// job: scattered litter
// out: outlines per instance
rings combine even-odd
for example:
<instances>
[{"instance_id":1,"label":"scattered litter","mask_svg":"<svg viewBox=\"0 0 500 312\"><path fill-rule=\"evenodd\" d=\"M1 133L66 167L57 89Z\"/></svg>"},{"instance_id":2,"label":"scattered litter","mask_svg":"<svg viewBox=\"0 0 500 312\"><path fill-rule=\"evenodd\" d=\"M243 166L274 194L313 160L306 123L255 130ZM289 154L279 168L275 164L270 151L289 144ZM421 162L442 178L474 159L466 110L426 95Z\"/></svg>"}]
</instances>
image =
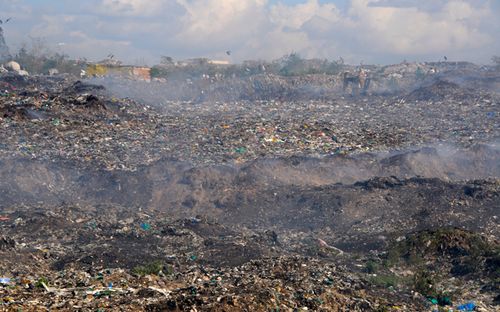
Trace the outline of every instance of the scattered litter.
<instances>
[{"instance_id":1,"label":"scattered litter","mask_svg":"<svg viewBox=\"0 0 500 312\"><path fill-rule=\"evenodd\" d=\"M10 283L11 281L11 279L10 278L2 277L0 279L0 284L6 285Z\"/></svg>"},{"instance_id":2,"label":"scattered litter","mask_svg":"<svg viewBox=\"0 0 500 312\"><path fill-rule=\"evenodd\" d=\"M486 166L499 152L485 144L498 137L497 95L483 85L492 78L472 67L466 80L455 79L449 64L401 64L371 68L347 84L367 86L361 95L342 94L342 77L324 74L285 76L263 73L228 79L211 74L175 81L171 79L146 82L98 79L91 83L64 76L22 76L13 72L0 74L0 168L4 170L0 222L1 231L2 274L16 278L1 278L2 292L0 304L9 310L112 310L121 305L130 310L164 311L169 310L327 311L331 309L354 311L427 311L429 303L450 307L451 299L437 293L453 293L458 303L473 297L476 301L457 307L486 306L495 295L483 283L495 280L492 253L481 253L498 233L492 218L498 206L499 183L492 177L470 180L463 177L491 167ZM460 153L439 158L440 150L412 148L445 141L460 146ZM410 234L423 228L442 228L443 224L452 228L437 240L425 230L417 244ZM471 156L483 160L477 167L463 166ZM418 279L419 273L438 271L446 280L438 280L431 273ZM483 229L481 234L461 230L470 226ZM447 160L442 167L435 159ZM470 267L471 260L480 264Z\"/></svg>"},{"instance_id":3,"label":"scattered litter","mask_svg":"<svg viewBox=\"0 0 500 312\"><path fill-rule=\"evenodd\" d=\"M0 105L2 144L0 155L16 156L47 160L59 157L96 164L108 170L123 169L134 171L139 167L166 158L173 158L198 164L252 161L260 157L313 156L359 153L421 145L444 141L464 147L494 139L496 131L498 114L490 108L499 101L494 94L479 88L474 89L443 80L439 80L411 93L403 88L393 95L379 94L343 98L338 94L342 84L338 78L331 79L326 76L278 77L264 75L251 78L253 88L245 98L196 100L178 98L164 99L165 88L172 88L172 82L154 83L123 80L94 80L108 86L107 91L98 85L58 76L48 77L26 77L19 81L0 75L0 85L9 90ZM231 81L221 80L218 92L225 95ZM298 96L294 90L299 85L307 86L307 92ZM317 83L330 91L324 93L321 88L311 93ZM463 103L475 102L473 109ZM493 122L484 123L484 115ZM151 108L144 111L146 100ZM160 97L148 100L149 94ZM20 137L25 139L24 143L18 142Z\"/></svg>"},{"instance_id":4,"label":"scattered litter","mask_svg":"<svg viewBox=\"0 0 500 312\"><path fill-rule=\"evenodd\" d=\"M457 310L460 311L475 311L476 306L474 302L468 302L468 303L457 306Z\"/></svg>"}]
</instances>

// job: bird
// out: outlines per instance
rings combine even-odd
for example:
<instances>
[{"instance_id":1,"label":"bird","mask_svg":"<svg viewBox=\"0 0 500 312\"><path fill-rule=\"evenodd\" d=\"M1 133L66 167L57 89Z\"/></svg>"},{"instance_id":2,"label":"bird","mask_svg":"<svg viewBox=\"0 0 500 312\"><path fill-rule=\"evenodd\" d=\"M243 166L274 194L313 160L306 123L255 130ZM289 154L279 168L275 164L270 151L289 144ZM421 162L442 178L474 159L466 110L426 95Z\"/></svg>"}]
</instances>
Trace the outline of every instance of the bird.
<instances>
[{"instance_id":1,"label":"bird","mask_svg":"<svg viewBox=\"0 0 500 312\"><path fill-rule=\"evenodd\" d=\"M226 53L229 57L231 55L231 51L229 50L227 50Z\"/></svg>"},{"instance_id":2,"label":"bird","mask_svg":"<svg viewBox=\"0 0 500 312\"><path fill-rule=\"evenodd\" d=\"M6 23L10 21L11 20L10 16L5 22Z\"/></svg>"},{"instance_id":3,"label":"bird","mask_svg":"<svg viewBox=\"0 0 500 312\"><path fill-rule=\"evenodd\" d=\"M444 59L446 62L448 58L445 56L444 55Z\"/></svg>"}]
</instances>

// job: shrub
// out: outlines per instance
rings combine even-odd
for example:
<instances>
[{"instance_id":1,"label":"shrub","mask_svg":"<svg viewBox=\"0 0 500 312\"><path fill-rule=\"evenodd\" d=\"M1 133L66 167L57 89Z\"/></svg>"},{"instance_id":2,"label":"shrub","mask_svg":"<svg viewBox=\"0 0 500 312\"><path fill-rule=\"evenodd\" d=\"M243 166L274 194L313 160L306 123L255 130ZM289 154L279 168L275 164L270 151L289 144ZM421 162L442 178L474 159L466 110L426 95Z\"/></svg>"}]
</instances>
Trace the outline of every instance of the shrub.
<instances>
[{"instance_id":1,"label":"shrub","mask_svg":"<svg viewBox=\"0 0 500 312\"><path fill-rule=\"evenodd\" d=\"M147 264L134 267L132 271L132 273L140 276L149 275L157 275L161 272L169 274L173 273L173 269L169 266L165 267L161 261L154 261Z\"/></svg>"},{"instance_id":2,"label":"shrub","mask_svg":"<svg viewBox=\"0 0 500 312\"><path fill-rule=\"evenodd\" d=\"M378 271L379 267L378 263L372 260L370 260L366 263L365 270L366 272L370 274L376 273Z\"/></svg>"},{"instance_id":3,"label":"shrub","mask_svg":"<svg viewBox=\"0 0 500 312\"><path fill-rule=\"evenodd\" d=\"M398 277L394 275L378 275L370 278L369 281L374 285L386 287L396 287L399 283L400 282Z\"/></svg>"}]
</instances>

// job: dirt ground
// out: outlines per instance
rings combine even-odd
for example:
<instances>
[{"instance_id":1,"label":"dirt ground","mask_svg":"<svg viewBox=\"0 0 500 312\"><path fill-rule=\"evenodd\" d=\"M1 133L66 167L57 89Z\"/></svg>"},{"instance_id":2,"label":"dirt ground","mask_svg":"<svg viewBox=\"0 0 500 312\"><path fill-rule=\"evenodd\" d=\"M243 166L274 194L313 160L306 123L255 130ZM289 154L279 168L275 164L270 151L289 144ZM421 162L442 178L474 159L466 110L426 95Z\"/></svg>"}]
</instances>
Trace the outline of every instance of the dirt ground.
<instances>
[{"instance_id":1,"label":"dirt ground","mask_svg":"<svg viewBox=\"0 0 500 312\"><path fill-rule=\"evenodd\" d=\"M470 302L476 311L498 311L500 305L500 198L499 95L491 74L458 84L455 79L440 79L398 92L353 96L331 91L318 97L317 88L300 87L301 95L287 91L288 85L315 84L314 76L298 82L268 80L269 88L257 100L254 93L238 93L238 99L223 100L215 87L200 100L167 101L154 105L147 99L120 97L117 87L91 84L66 77L21 77L8 74L0 77L0 308L6 311L428 311L457 308Z\"/></svg>"}]
</instances>

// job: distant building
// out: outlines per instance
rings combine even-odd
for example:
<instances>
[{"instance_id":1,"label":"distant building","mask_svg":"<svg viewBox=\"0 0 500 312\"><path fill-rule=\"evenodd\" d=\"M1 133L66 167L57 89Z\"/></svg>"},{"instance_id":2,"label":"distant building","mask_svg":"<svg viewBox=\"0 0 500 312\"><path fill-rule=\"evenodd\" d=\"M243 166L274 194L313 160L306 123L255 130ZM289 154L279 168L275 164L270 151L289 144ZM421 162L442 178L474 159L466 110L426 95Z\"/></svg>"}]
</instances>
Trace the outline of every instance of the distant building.
<instances>
[{"instance_id":1,"label":"distant building","mask_svg":"<svg viewBox=\"0 0 500 312\"><path fill-rule=\"evenodd\" d=\"M146 67L119 65L95 64L87 64L85 71L85 75L89 77L117 77L129 79L151 82L151 68Z\"/></svg>"},{"instance_id":2,"label":"distant building","mask_svg":"<svg viewBox=\"0 0 500 312\"><path fill-rule=\"evenodd\" d=\"M206 64L208 64L209 60L210 59L204 58L191 58L193 59L188 59L177 62L177 66L196 66Z\"/></svg>"},{"instance_id":3,"label":"distant building","mask_svg":"<svg viewBox=\"0 0 500 312\"><path fill-rule=\"evenodd\" d=\"M230 65L230 62L226 60L208 60L209 65L210 64L217 65Z\"/></svg>"},{"instance_id":4,"label":"distant building","mask_svg":"<svg viewBox=\"0 0 500 312\"><path fill-rule=\"evenodd\" d=\"M194 58L192 59L188 59L180 61L179 61L175 64L178 66L198 66L207 64L216 65L229 65L230 63L229 61L225 60L212 60L205 58Z\"/></svg>"}]
</instances>

